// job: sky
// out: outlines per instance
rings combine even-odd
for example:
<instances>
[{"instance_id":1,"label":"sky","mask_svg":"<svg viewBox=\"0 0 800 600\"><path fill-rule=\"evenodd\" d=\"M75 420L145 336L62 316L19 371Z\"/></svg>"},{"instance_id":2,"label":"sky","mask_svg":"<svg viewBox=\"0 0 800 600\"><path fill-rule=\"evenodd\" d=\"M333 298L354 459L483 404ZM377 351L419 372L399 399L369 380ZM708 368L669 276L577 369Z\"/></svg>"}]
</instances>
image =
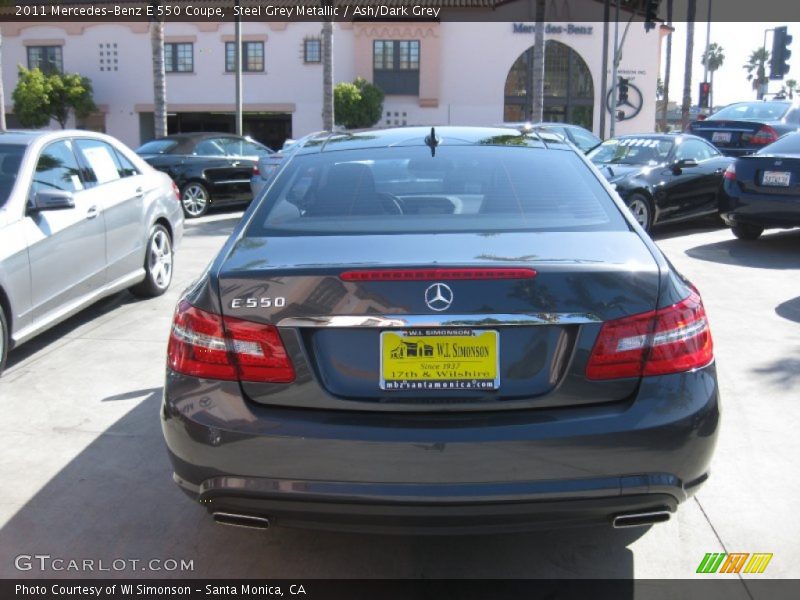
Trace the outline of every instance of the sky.
<instances>
[{"instance_id":1,"label":"sky","mask_svg":"<svg viewBox=\"0 0 800 600\"><path fill-rule=\"evenodd\" d=\"M800 22L776 23L741 23L711 22L711 41L722 46L725 57L723 65L714 75L714 105L719 106L738 101L756 99L756 92L752 88L752 83L746 80L747 73L743 67L752 51L762 46L764 38L764 30L783 25L788 26L788 33L794 37L790 47L792 55L788 62L791 68L785 79L794 79L800 83ZM682 96L686 43L686 22L673 22L674 29L673 37L671 78L670 85L670 100L680 102ZM692 104L697 102L699 84L702 80L704 68L700 61L705 48L707 23L697 21L695 27L692 78ZM663 44L661 74L662 80L665 72L666 38ZM781 87L781 81L770 81L769 92L777 92ZM706 14L703 0L698 3L698 14ZM768 32L767 49L771 51L772 43L772 32Z\"/></svg>"}]
</instances>

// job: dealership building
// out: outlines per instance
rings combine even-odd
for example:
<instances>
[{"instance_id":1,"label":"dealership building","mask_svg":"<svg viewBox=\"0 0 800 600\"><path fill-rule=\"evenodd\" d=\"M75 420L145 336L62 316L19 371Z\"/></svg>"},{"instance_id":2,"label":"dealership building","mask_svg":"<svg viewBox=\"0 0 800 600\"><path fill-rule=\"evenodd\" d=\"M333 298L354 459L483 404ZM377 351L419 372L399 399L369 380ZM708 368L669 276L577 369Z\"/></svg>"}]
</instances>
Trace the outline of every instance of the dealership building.
<instances>
[{"instance_id":1,"label":"dealership building","mask_svg":"<svg viewBox=\"0 0 800 600\"><path fill-rule=\"evenodd\" d=\"M334 81L340 82L362 77L379 85L386 93L380 126L425 125L490 125L530 119L533 80L532 60L535 35L534 2L491 0L445 0L429 4L458 6L454 14L470 20L405 21L393 22L367 18L334 22ZM75 72L91 78L99 111L75 125L107 132L134 147L153 137L153 81L149 23L143 20L126 22L20 21L2 23L2 68L9 128L15 125L11 94L17 82L17 65ZM286 137L297 137L322 128L322 45L320 21L246 21L242 24L244 132L276 148ZM577 123L600 135L602 97L615 94L611 72L614 27L611 23L606 90L602 90L603 54L603 3L592 0L552 0L547 3L544 120ZM230 21L166 22L165 39L169 131L233 131L235 106L234 23ZM656 122L655 103L662 40L669 30L662 25L647 33L641 20L630 23L618 72L629 81L628 102L620 107L625 117L615 125L617 134L652 131ZM620 38L630 15L624 9L620 16ZM606 137L610 115L606 113Z\"/></svg>"}]
</instances>

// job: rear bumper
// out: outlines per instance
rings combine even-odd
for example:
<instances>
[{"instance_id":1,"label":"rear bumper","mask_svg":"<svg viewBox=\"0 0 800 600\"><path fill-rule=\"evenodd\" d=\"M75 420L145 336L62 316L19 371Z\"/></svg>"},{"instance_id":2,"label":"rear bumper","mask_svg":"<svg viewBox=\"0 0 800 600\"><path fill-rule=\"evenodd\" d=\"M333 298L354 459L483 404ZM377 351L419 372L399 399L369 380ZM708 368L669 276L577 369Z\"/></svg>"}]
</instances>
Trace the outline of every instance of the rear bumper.
<instances>
[{"instance_id":1,"label":"rear bumper","mask_svg":"<svg viewBox=\"0 0 800 600\"><path fill-rule=\"evenodd\" d=\"M721 216L728 225L749 224L764 227L793 227L800 226L800 195L786 195L782 196L755 194L746 194L734 195L724 194L721 200L720 211Z\"/></svg>"},{"instance_id":2,"label":"rear bumper","mask_svg":"<svg viewBox=\"0 0 800 600\"><path fill-rule=\"evenodd\" d=\"M719 406L714 365L693 373L643 379L636 398L629 402L583 408L471 414L398 414L297 410L254 405L242 399L237 383L198 380L169 373L162 414L164 431L177 482L209 510L263 516L280 525L376 531L471 532L518 530L543 526L607 522L618 513L676 509L707 477L719 422Z\"/></svg>"}]
</instances>

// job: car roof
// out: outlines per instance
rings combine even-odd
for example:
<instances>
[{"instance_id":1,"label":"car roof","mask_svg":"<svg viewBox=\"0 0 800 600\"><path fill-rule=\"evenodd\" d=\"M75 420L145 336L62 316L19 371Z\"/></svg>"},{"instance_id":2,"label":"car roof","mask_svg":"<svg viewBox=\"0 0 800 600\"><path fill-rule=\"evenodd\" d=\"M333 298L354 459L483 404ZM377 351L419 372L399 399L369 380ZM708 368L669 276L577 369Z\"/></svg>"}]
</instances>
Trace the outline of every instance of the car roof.
<instances>
[{"instance_id":1,"label":"car roof","mask_svg":"<svg viewBox=\"0 0 800 600\"><path fill-rule=\"evenodd\" d=\"M396 146L427 146L426 140L433 131L437 140L437 145L523 146L535 148L558 148L572 151L571 146L560 139L545 139L533 132L522 132L512 127L477 127L455 126L425 127L418 126L346 132L323 133L311 137L297 150L297 154L305 154L343 150L378 148L386 148Z\"/></svg>"},{"instance_id":2,"label":"car roof","mask_svg":"<svg viewBox=\"0 0 800 600\"><path fill-rule=\"evenodd\" d=\"M0 133L0 143L5 144L15 144L28 145L37 139L46 135L51 135L62 132L59 130L55 131L51 130L7 130Z\"/></svg>"},{"instance_id":3,"label":"car roof","mask_svg":"<svg viewBox=\"0 0 800 600\"><path fill-rule=\"evenodd\" d=\"M233 133L219 132L184 132L182 133L172 134L150 141L181 140L195 140L213 137L218 137L222 136L227 137L242 137L246 140L243 136L239 136Z\"/></svg>"}]
</instances>

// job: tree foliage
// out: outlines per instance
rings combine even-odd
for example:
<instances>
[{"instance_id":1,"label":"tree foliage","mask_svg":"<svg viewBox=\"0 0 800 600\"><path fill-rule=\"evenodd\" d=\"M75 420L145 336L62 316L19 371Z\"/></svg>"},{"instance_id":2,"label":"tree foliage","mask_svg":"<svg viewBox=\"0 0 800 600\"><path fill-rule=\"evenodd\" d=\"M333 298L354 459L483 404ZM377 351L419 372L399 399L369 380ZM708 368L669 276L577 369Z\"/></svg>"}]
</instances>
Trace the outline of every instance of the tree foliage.
<instances>
[{"instance_id":1,"label":"tree foliage","mask_svg":"<svg viewBox=\"0 0 800 600\"><path fill-rule=\"evenodd\" d=\"M352 83L341 82L334 87L334 107L335 123L348 129L372 127L380 120L383 110L384 93L380 88L360 77Z\"/></svg>"},{"instance_id":2,"label":"tree foliage","mask_svg":"<svg viewBox=\"0 0 800 600\"><path fill-rule=\"evenodd\" d=\"M37 68L30 70L20 66L18 83L12 95L14 106L14 112L22 125L26 127L39 128L47 126L51 119L55 119L61 127L65 127L71 112L77 117L86 117L97 110L93 97L93 88L90 80L78 74L45 73Z\"/></svg>"},{"instance_id":3,"label":"tree foliage","mask_svg":"<svg viewBox=\"0 0 800 600\"><path fill-rule=\"evenodd\" d=\"M711 43L701 57L701 64L709 70L712 74L722 66L725 59L724 50L718 43Z\"/></svg>"},{"instance_id":4,"label":"tree foliage","mask_svg":"<svg viewBox=\"0 0 800 600\"><path fill-rule=\"evenodd\" d=\"M765 64L770 60L770 53L764 48L759 48L751 52L747 62L743 67L747 73L747 80L752 82L753 89L759 91L759 99L761 96L761 89L768 84L769 80L766 74Z\"/></svg>"}]
</instances>

